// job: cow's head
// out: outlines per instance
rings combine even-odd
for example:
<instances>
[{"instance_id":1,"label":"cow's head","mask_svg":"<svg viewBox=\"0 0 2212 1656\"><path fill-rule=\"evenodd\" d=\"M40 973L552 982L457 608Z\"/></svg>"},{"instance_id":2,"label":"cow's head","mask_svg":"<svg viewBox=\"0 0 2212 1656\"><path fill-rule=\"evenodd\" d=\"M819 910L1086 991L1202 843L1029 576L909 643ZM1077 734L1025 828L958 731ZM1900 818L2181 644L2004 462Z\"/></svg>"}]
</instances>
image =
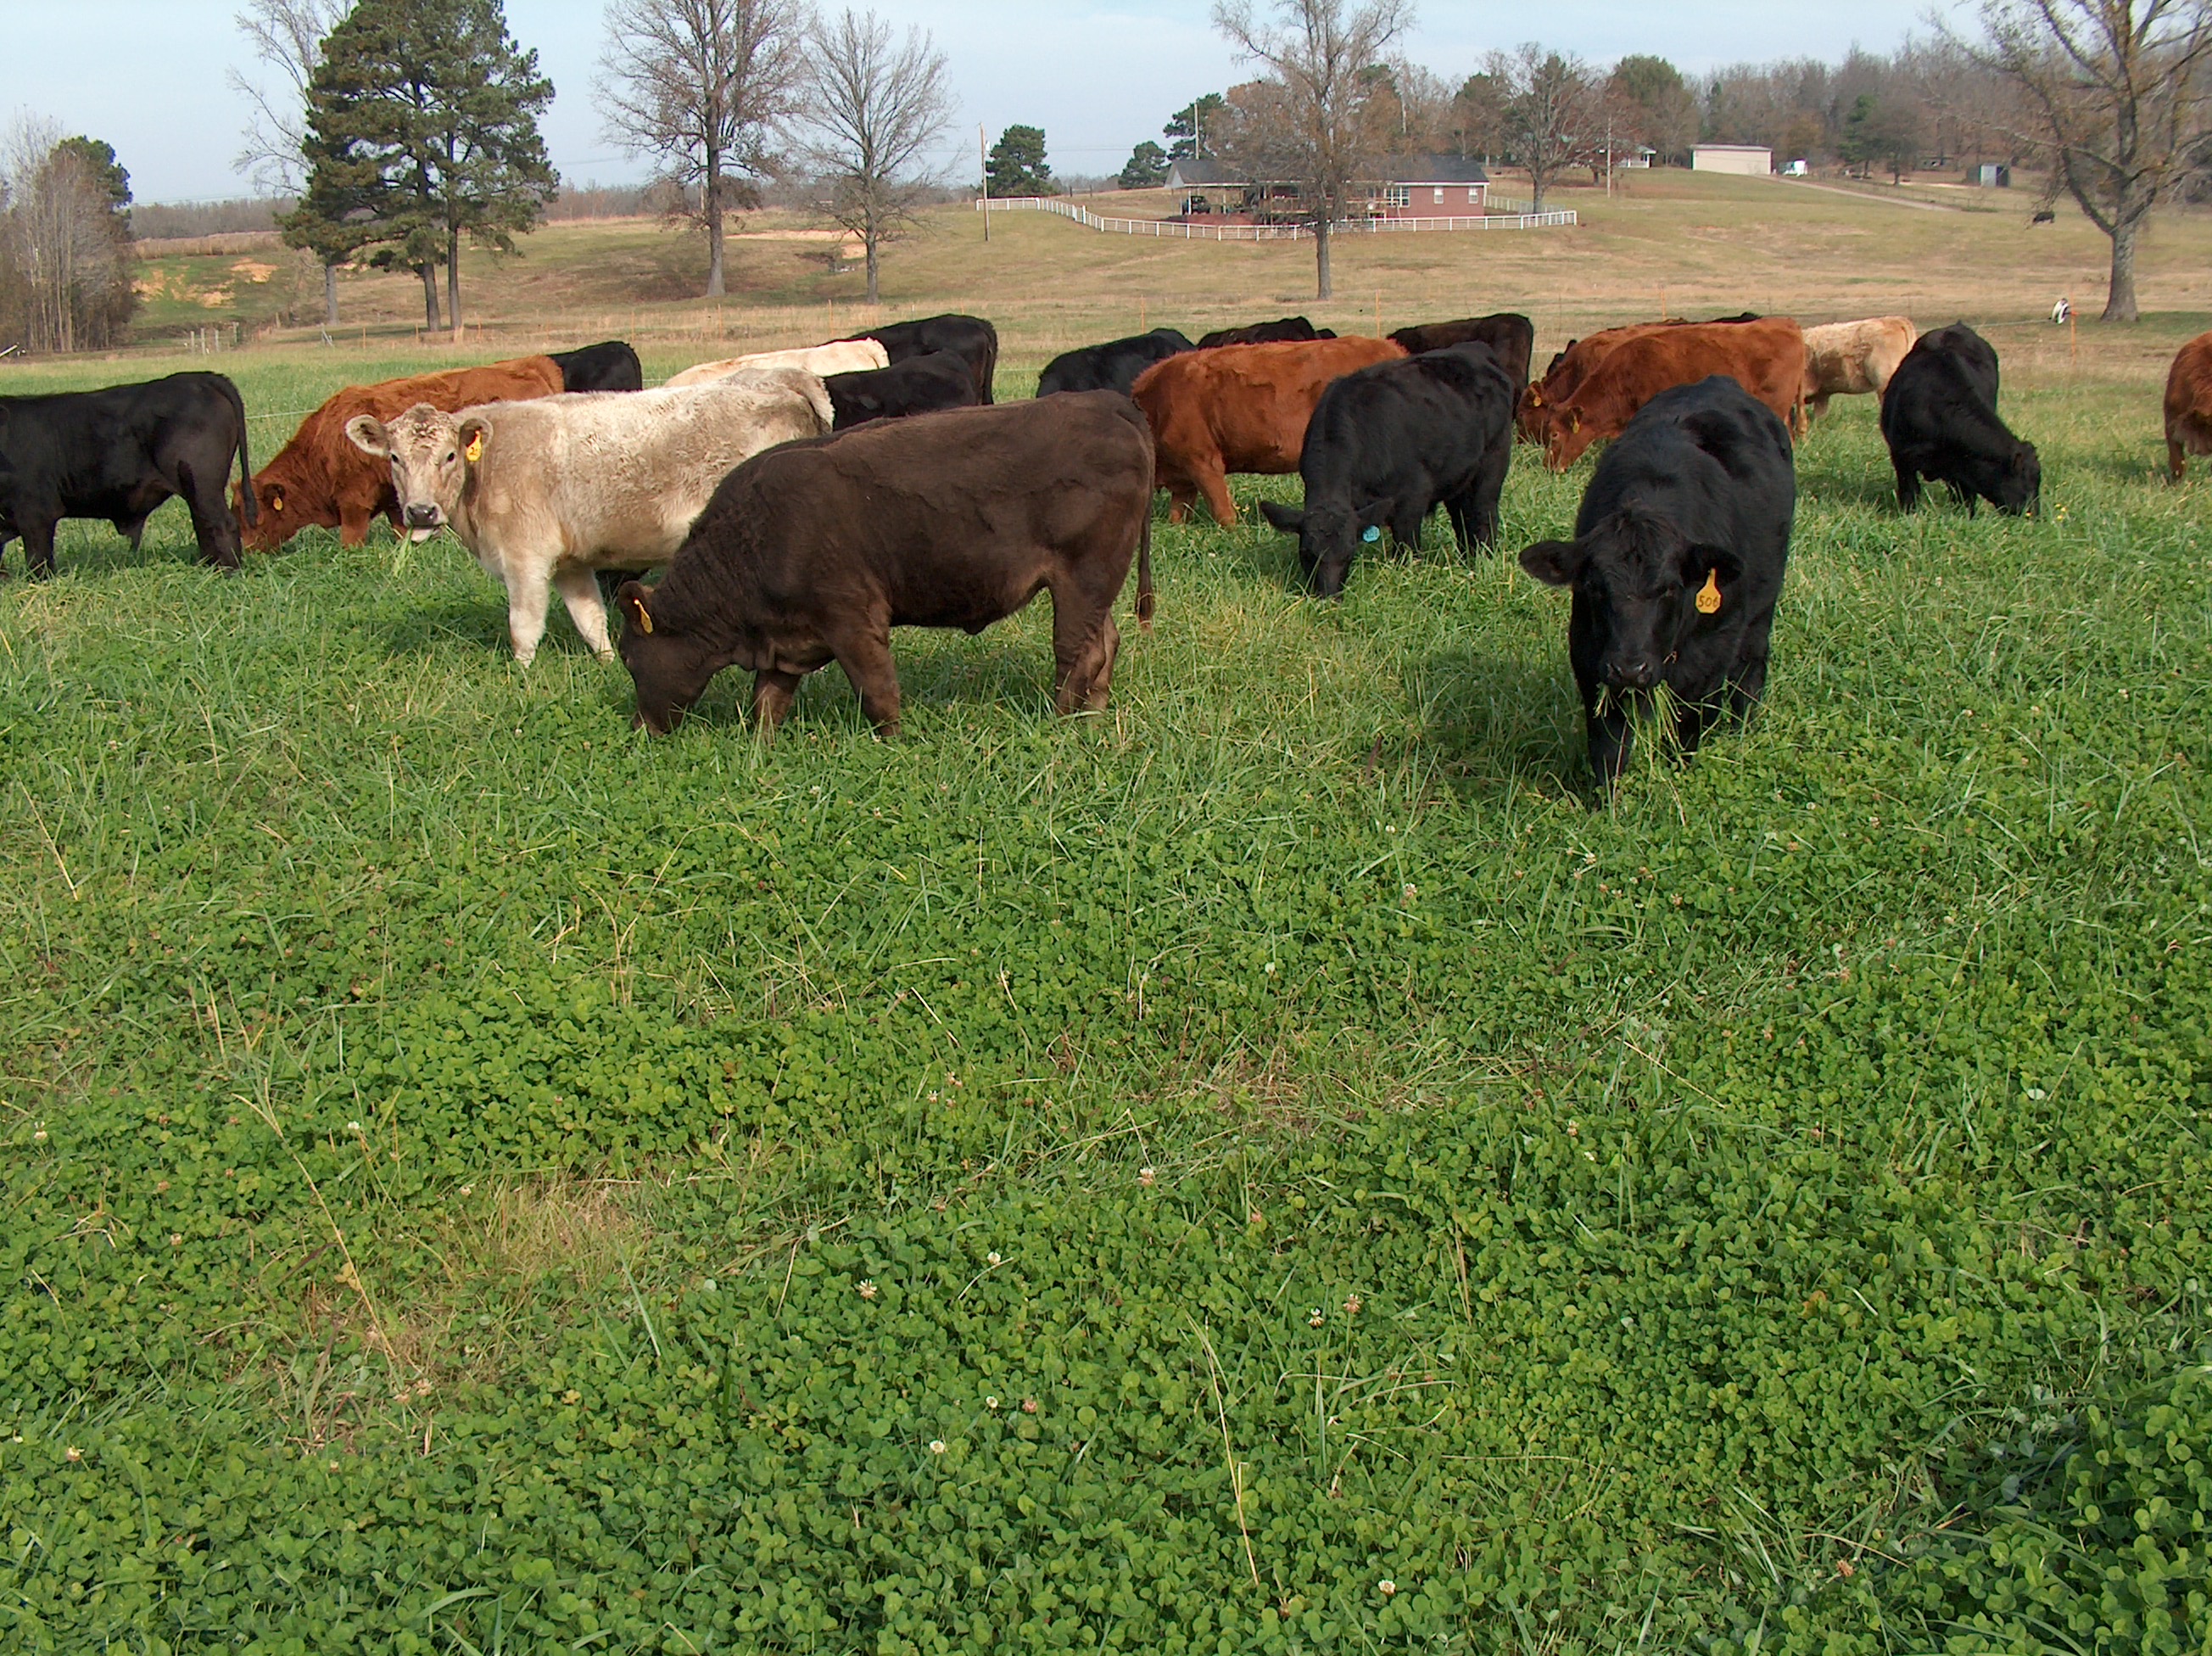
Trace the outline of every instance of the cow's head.
<instances>
[{"instance_id":1,"label":"cow's head","mask_svg":"<svg viewBox=\"0 0 2212 1656\"><path fill-rule=\"evenodd\" d=\"M616 606L623 624L618 647L623 661L633 678L636 697L636 723L658 735L670 734L701 695L721 664L695 636L657 622L651 607L654 590L633 579L623 583L616 594Z\"/></svg>"},{"instance_id":2,"label":"cow's head","mask_svg":"<svg viewBox=\"0 0 2212 1656\"><path fill-rule=\"evenodd\" d=\"M1741 560L1725 548L1693 545L1667 517L1632 505L1613 513L1574 540L1539 542L1520 554L1523 569L1546 584L1571 588L1597 618L1599 679L1613 690L1646 692L1659 683L1692 628L1699 623L1699 592L1708 589L1719 598L1718 615L1724 616L1742 568Z\"/></svg>"},{"instance_id":3,"label":"cow's head","mask_svg":"<svg viewBox=\"0 0 2212 1656\"><path fill-rule=\"evenodd\" d=\"M1388 517L1390 507L1389 500L1376 500L1354 510L1343 504L1310 505L1303 509L1273 502L1261 501L1259 510L1277 530L1298 537L1298 556L1304 575L1318 596L1340 599L1350 569L1363 541L1380 540L1380 526Z\"/></svg>"},{"instance_id":4,"label":"cow's head","mask_svg":"<svg viewBox=\"0 0 2212 1656\"><path fill-rule=\"evenodd\" d=\"M387 424L369 415L356 416L345 425L347 437L365 454L388 461L402 528L414 541L426 540L449 524L459 509L472 468L482 460L490 436L490 423L478 412L457 416L426 404L416 404Z\"/></svg>"},{"instance_id":5,"label":"cow's head","mask_svg":"<svg viewBox=\"0 0 2212 1656\"><path fill-rule=\"evenodd\" d=\"M1995 502L2000 509L2014 514L2035 512L2039 504L2040 470L2039 454L2033 443L2021 441L2005 464L1995 496Z\"/></svg>"},{"instance_id":6,"label":"cow's head","mask_svg":"<svg viewBox=\"0 0 2212 1656\"><path fill-rule=\"evenodd\" d=\"M234 514L240 520L242 545L247 550L275 552L301 530L313 527L337 527L340 521L326 490L316 492L319 498L309 498L296 488L265 472L252 482L258 516L252 524L246 524L244 484L234 483L231 491Z\"/></svg>"}]
</instances>

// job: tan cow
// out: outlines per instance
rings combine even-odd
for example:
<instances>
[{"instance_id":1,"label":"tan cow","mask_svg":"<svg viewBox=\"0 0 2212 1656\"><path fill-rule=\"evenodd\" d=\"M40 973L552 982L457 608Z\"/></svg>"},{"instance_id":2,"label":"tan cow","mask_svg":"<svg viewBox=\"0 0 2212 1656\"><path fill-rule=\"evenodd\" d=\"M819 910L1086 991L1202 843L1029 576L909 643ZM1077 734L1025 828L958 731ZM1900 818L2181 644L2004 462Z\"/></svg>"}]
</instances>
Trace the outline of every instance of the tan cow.
<instances>
[{"instance_id":1,"label":"tan cow","mask_svg":"<svg viewBox=\"0 0 2212 1656\"><path fill-rule=\"evenodd\" d=\"M772 446L828 432L833 411L820 378L785 368L674 390L571 394L539 401L494 403L453 414L418 404L388 423L366 415L349 421L345 433L362 451L388 461L402 524L418 542L447 527L508 590L511 642L518 662L530 663L544 633L550 591L558 590L581 637L601 659L613 659L596 569L642 569L667 561L724 477L743 460Z\"/></svg>"},{"instance_id":2,"label":"tan cow","mask_svg":"<svg viewBox=\"0 0 2212 1656\"><path fill-rule=\"evenodd\" d=\"M1890 316L1811 326L1804 330L1806 356L1803 390L1809 420L1823 415L1832 395L1880 394L1918 337L1911 318Z\"/></svg>"},{"instance_id":3,"label":"tan cow","mask_svg":"<svg viewBox=\"0 0 2212 1656\"><path fill-rule=\"evenodd\" d=\"M839 341L817 346L758 353L698 364L683 370L665 382L666 387L679 387L710 382L738 372L780 368L795 369L824 378L838 374L879 369L889 365L888 351L879 342L871 339Z\"/></svg>"}]
</instances>

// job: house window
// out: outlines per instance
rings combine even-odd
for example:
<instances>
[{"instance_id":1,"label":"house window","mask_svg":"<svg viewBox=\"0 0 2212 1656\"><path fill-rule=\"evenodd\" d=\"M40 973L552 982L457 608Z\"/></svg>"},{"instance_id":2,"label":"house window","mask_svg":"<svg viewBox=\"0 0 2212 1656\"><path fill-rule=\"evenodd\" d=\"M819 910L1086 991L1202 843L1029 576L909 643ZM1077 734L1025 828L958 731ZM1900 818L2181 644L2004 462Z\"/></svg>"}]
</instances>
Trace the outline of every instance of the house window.
<instances>
[{"instance_id":1,"label":"house window","mask_svg":"<svg viewBox=\"0 0 2212 1656\"><path fill-rule=\"evenodd\" d=\"M1398 209L1409 208L1411 200L1410 187L1403 186L1391 186L1386 187L1383 192L1383 201L1386 207Z\"/></svg>"},{"instance_id":2,"label":"house window","mask_svg":"<svg viewBox=\"0 0 2212 1656\"><path fill-rule=\"evenodd\" d=\"M1435 188L1433 193L1433 199L1435 204L1441 204L1444 203L1446 196L1445 189L1440 186Z\"/></svg>"}]
</instances>

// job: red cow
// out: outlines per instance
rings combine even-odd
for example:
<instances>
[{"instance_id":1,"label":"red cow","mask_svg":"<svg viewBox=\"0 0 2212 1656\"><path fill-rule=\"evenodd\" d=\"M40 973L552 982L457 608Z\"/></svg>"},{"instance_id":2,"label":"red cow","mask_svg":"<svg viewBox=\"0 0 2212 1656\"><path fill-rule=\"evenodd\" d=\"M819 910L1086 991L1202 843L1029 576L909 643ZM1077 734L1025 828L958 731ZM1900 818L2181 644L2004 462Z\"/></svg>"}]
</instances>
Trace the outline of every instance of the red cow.
<instances>
[{"instance_id":1,"label":"red cow","mask_svg":"<svg viewBox=\"0 0 2212 1656\"><path fill-rule=\"evenodd\" d=\"M2173 358L2165 393L2164 413L2170 475L2176 483L2185 478L2186 455L2212 454L2212 332L2197 336L2184 345Z\"/></svg>"},{"instance_id":2,"label":"red cow","mask_svg":"<svg viewBox=\"0 0 2212 1656\"><path fill-rule=\"evenodd\" d=\"M550 356L538 356L343 389L306 417L294 437L253 478L260 521L246 528L244 545L252 551L276 551L295 534L311 527L337 527L347 547L361 545L376 514L392 514L397 502L388 465L362 452L345 435L349 421L364 414L387 422L422 402L447 413L495 401L525 400L562 393L562 369ZM234 502L242 508L243 491L234 486Z\"/></svg>"},{"instance_id":3,"label":"red cow","mask_svg":"<svg viewBox=\"0 0 2212 1656\"><path fill-rule=\"evenodd\" d=\"M1618 435L1643 405L1663 391L1720 374L1732 378L1796 431L1803 429L1802 396L1806 356L1803 333L1794 320L1768 318L1759 321L1665 327L1621 343L1596 365L1569 397L1534 411L1549 468L1564 472L1591 443Z\"/></svg>"},{"instance_id":4,"label":"red cow","mask_svg":"<svg viewBox=\"0 0 2212 1656\"><path fill-rule=\"evenodd\" d=\"M1131 393L1152 427L1157 450L1156 485L1170 492L1170 522L1184 522L1195 499L1203 496L1218 524L1232 525L1237 513L1225 481L1227 472L1285 474L1297 472L1308 422L1325 387L1344 374L1407 356L1403 347L1385 339L1353 338L1223 347L1178 355L1152 365L1138 378Z\"/></svg>"}]
</instances>

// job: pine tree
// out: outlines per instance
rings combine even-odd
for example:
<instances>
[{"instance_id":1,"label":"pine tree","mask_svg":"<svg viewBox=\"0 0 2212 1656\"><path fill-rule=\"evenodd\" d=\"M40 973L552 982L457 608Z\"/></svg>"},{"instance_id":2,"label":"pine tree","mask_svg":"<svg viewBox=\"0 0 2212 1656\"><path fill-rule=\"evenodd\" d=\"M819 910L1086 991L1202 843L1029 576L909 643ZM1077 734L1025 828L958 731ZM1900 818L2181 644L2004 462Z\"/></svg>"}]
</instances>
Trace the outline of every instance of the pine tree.
<instances>
[{"instance_id":1,"label":"pine tree","mask_svg":"<svg viewBox=\"0 0 2212 1656\"><path fill-rule=\"evenodd\" d=\"M1046 135L1041 127L1018 125L1008 126L988 154L986 174L992 198L998 199L1047 195L1053 192L1053 176L1046 158Z\"/></svg>"},{"instance_id":2,"label":"pine tree","mask_svg":"<svg viewBox=\"0 0 2212 1656\"><path fill-rule=\"evenodd\" d=\"M441 327L436 275L443 265L451 326L462 324L459 262L462 240L512 253L515 237L532 228L559 186L538 129L538 117L551 100L554 88L538 74L536 52L519 49L507 32L501 0L361 0L329 36L309 85L306 151L311 169L301 206L283 224L288 240L325 256L374 247L371 264L410 270L423 281L427 326Z\"/></svg>"}]
</instances>

